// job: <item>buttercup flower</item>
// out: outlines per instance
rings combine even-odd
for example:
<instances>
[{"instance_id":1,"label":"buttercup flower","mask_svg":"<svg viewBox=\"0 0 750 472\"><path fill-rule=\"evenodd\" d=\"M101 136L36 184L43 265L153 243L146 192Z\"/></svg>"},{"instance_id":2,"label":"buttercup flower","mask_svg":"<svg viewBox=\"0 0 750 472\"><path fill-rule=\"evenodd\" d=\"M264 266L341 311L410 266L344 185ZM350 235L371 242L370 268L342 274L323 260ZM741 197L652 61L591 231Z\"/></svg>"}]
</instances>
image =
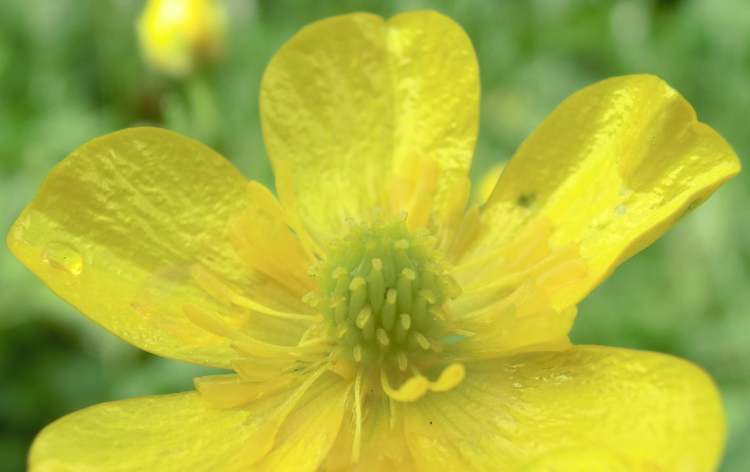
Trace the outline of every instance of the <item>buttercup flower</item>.
<instances>
[{"instance_id":1,"label":"buttercup flower","mask_svg":"<svg viewBox=\"0 0 750 472\"><path fill-rule=\"evenodd\" d=\"M258 182L248 181L215 151L164 129L138 128L121 131L86 143L56 167L10 231L8 243L13 252L55 292L102 326L138 347L161 356L233 370L232 374L196 378L196 392L134 399L93 406L60 419L40 432L30 452L31 471L154 470L163 471L234 470L712 470L720 459L725 433L722 407L714 384L700 368L666 355L598 346L571 346L568 337L578 302L621 262L645 247L740 169L731 147L712 129L698 121L691 106L662 80L646 75L618 77L591 85L568 98L522 143L482 205L470 205L468 171L477 134L479 86L475 55L467 35L451 20L434 12L413 12L385 20L365 13L329 18L302 29L272 58L261 84L261 112L265 142L275 173L278 197Z\"/></svg>"},{"instance_id":2,"label":"buttercup flower","mask_svg":"<svg viewBox=\"0 0 750 472\"><path fill-rule=\"evenodd\" d=\"M154 68L168 75L175 76L183 76L191 72L201 62L209 61L219 56L223 48L226 18L226 12L222 0L149 0L145 7L137 24L137 30L144 58Z\"/></svg>"}]
</instances>

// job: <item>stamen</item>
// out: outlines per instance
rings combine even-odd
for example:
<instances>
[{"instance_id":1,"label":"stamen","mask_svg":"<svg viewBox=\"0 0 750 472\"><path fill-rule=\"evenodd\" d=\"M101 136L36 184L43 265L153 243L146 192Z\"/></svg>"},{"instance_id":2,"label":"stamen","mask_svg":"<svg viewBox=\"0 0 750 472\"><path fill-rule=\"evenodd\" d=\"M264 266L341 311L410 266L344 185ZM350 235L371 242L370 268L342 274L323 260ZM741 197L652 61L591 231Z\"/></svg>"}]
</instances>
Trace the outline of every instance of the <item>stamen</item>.
<instances>
[{"instance_id":1,"label":"stamen","mask_svg":"<svg viewBox=\"0 0 750 472\"><path fill-rule=\"evenodd\" d=\"M232 374L228 375L214 375L195 378L194 382L196 389L204 399L216 408L225 409L235 408L265 398L288 388L299 379L295 376L279 377L261 382L253 382L245 380L239 376Z\"/></svg>"},{"instance_id":2,"label":"stamen","mask_svg":"<svg viewBox=\"0 0 750 472\"><path fill-rule=\"evenodd\" d=\"M421 333L417 332L413 332L413 336L416 341L416 342L422 349L426 350L430 349L431 345L430 341Z\"/></svg>"},{"instance_id":3,"label":"stamen","mask_svg":"<svg viewBox=\"0 0 750 472\"><path fill-rule=\"evenodd\" d=\"M375 331L375 322L374 318L372 314L372 309L369 305L362 308L356 320L356 325L361 331L362 329L363 338L368 341L373 339Z\"/></svg>"},{"instance_id":4,"label":"stamen","mask_svg":"<svg viewBox=\"0 0 750 472\"><path fill-rule=\"evenodd\" d=\"M273 309L240 294L234 289L220 280L206 269L198 265L192 267L191 274L198 285L219 300L230 303L239 307L244 308L273 317L283 319L312 322L319 320L319 316L308 314L287 312Z\"/></svg>"},{"instance_id":5,"label":"stamen","mask_svg":"<svg viewBox=\"0 0 750 472\"><path fill-rule=\"evenodd\" d=\"M183 307L185 314L190 321L207 331L218 336L225 337L229 336L230 330L226 322L218 316L214 315L190 305L187 305Z\"/></svg>"},{"instance_id":6,"label":"stamen","mask_svg":"<svg viewBox=\"0 0 750 472\"><path fill-rule=\"evenodd\" d=\"M272 344L257 340L244 333L233 333L231 346L236 350L244 354L255 357L272 359L276 359L287 356L296 357L309 356L326 352L328 348L325 346L318 345L302 347L298 346L284 346Z\"/></svg>"},{"instance_id":7,"label":"stamen","mask_svg":"<svg viewBox=\"0 0 750 472\"><path fill-rule=\"evenodd\" d=\"M403 351L399 351L397 355L397 359L398 365L400 371L404 372L407 370L408 364L408 360L406 355Z\"/></svg>"},{"instance_id":8,"label":"stamen","mask_svg":"<svg viewBox=\"0 0 750 472\"><path fill-rule=\"evenodd\" d=\"M455 363L446 367L441 373L437 380L429 383L429 390L436 392L444 392L453 389L462 382L465 377L465 369L463 365L459 363Z\"/></svg>"},{"instance_id":9,"label":"stamen","mask_svg":"<svg viewBox=\"0 0 750 472\"><path fill-rule=\"evenodd\" d=\"M354 360L358 363L362 361L363 357L363 350L362 346L358 344L358 345L354 346L353 350L353 354Z\"/></svg>"},{"instance_id":10,"label":"stamen","mask_svg":"<svg viewBox=\"0 0 750 472\"><path fill-rule=\"evenodd\" d=\"M304 303L312 308L317 308L320 303L320 297L318 293L314 291L305 294L302 299L303 303Z\"/></svg>"},{"instance_id":11,"label":"stamen","mask_svg":"<svg viewBox=\"0 0 750 472\"><path fill-rule=\"evenodd\" d=\"M294 361L291 362L287 360L277 361L275 360L264 363L260 362L256 359L239 359L231 361L232 368L245 380L253 382L262 382L284 375L288 369L292 366Z\"/></svg>"},{"instance_id":12,"label":"stamen","mask_svg":"<svg viewBox=\"0 0 750 472\"><path fill-rule=\"evenodd\" d=\"M387 374L384 369L381 369L381 386L384 392L392 399L403 402L412 402L422 397L428 389L429 385L429 381L424 377L420 375L413 376L406 381L397 389L392 388L388 379Z\"/></svg>"},{"instance_id":13,"label":"stamen","mask_svg":"<svg viewBox=\"0 0 750 472\"><path fill-rule=\"evenodd\" d=\"M371 310L369 306L363 308L358 315L356 319L356 326L360 329L364 329L366 324L370 320L371 316Z\"/></svg>"},{"instance_id":14,"label":"stamen","mask_svg":"<svg viewBox=\"0 0 750 472\"><path fill-rule=\"evenodd\" d=\"M415 272L411 269L405 267L400 274L397 288L398 290L398 307L401 312L411 312L412 292L412 284L416 278Z\"/></svg>"},{"instance_id":15,"label":"stamen","mask_svg":"<svg viewBox=\"0 0 750 472\"><path fill-rule=\"evenodd\" d=\"M361 393L362 381L362 368L360 368L357 373L354 385L354 402L355 424L355 429L352 448L352 463L355 464L359 461L361 450L362 420L362 397Z\"/></svg>"},{"instance_id":16,"label":"stamen","mask_svg":"<svg viewBox=\"0 0 750 472\"><path fill-rule=\"evenodd\" d=\"M386 302L382 312L382 324L384 329L389 332L392 330L395 323L396 317L396 311L397 293L396 289L390 288L387 293L386 298Z\"/></svg>"},{"instance_id":17,"label":"stamen","mask_svg":"<svg viewBox=\"0 0 750 472\"><path fill-rule=\"evenodd\" d=\"M409 314L401 314L399 317L399 322L396 326L395 331L395 342L400 345L404 344L411 324L411 318Z\"/></svg>"},{"instance_id":18,"label":"stamen","mask_svg":"<svg viewBox=\"0 0 750 472\"><path fill-rule=\"evenodd\" d=\"M331 303L331 307L333 311L335 321L337 324L341 324L345 322L347 318L348 307L346 297L342 295L338 295Z\"/></svg>"},{"instance_id":19,"label":"stamen","mask_svg":"<svg viewBox=\"0 0 750 472\"><path fill-rule=\"evenodd\" d=\"M410 367L435 365L435 353L443 349L440 339L449 335L445 328L449 326L446 303L451 295L459 292L458 287L441 265L441 259L434 249L438 241L427 229L408 230L405 216L401 220L386 222L382 219L358 225L352 221L350 233L332 245L322 266L313 271L321 289L317 297L307 296L306 300L316 304L325 315L327 336L321 330L309 336L318 342L300 343L296 348L311 348L316 345L327 346L327 337L338 345L328 357L332 370L345 378L352 378L360 368L365 376L370 362L376 362L381 370L382 383L388 384L388 374L404 375ZM416 398L428 390L428 380L420 374L405 381L398 389L390 388L391 398Z\"/></svg>"},{"instance_id":20,"label":"stamen","mask_svg":"<svg viewBox=\"0 0 750 472\"><path fill-rule=\"evenodd\" d=\"M405 239L401 239L394 243L395 255L395 260L399 267L403 268L411 268L412 264L407 253L410 246L409 241Z\"/></svg>"},{"instance_id":21,"label":"stamen","mask_svg":"<svg viewBox=\"0 0 750 472\"><path fill-rule=\"evenodd\" d=\"M251 430L247 437L247 444L237 456L241 458L243 467L255 464L268 454L275 444L276 436L282 424L297 405L303 396L317 379L327 370L327 366L323 365L318 367L316 371L308 376L300 387L291 394L277 410L269 415L252 416L246 428Z\"/></svg>"},{"instance_id":22,"label":"stamen","mask_svg":"<svg viewBox=\"0 0 750 472\"><path fill-rule=\"evenodd\" d=\"M383 304L385 291L385 282L383 274L383 264L382 260L378 258L371 259L372 268L368 277L368 283L370 303L374 312L379 312Z\"/></svg>"},{"instance_id":23,"label":"stamen","mask_svg":"<svg viewBox=\"0 0 750 472\"><path fill-rule=\"evenodd\" d=\"M353 278L349 286L349 291L351 292L349 304L349 310L348 314L350 318L356 316L364 306L367 298L366 283L365 278L358 276Z\"/></svg>"},{"instance_id":24,"label":"stamen","mask_svg":"<svg viewBox=\"0 0 750 472\"><path fill-rule=\"evenodd\" d=\"M376 329L376 334L378 342L384 347L386 347L390 344L390 340L387 333L381 328Z\"/></svg>"},{"instance_id":25,"label":"stamen","mask_svg":"<svg viewBox=\"0 0 750 472\"><path fill-rule=\"evenodd\" d=\"M329 363L329 369L342 378L346 380L352 380L355 376L356 370L357 370L354 364L350 359L348 353L344 353L341 348L337 348L331 355Z\"/></svg>"},{"instance_id":26,"label":"stamen","mask_svg":"<svg viewBox=\"0 0 750 472\"><path fill-rule=\"evenodd\" d=\"M348 287L350 282L348 276L348 271L343 267L337 267L332 274L332 278L335 282L335 287L333 291L333 295L340 296L344 296Z\"/></svg>"}]
</instances>

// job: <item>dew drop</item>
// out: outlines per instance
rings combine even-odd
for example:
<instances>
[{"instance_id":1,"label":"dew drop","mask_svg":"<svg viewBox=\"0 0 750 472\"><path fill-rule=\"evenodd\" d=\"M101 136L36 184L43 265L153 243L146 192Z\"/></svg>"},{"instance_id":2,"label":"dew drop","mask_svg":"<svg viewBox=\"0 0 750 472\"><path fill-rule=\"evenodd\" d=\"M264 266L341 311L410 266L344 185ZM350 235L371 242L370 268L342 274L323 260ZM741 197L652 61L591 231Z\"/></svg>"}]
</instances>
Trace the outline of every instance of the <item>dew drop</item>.
<instances>
[{"instance_id":1,"label":"dew drop","mask_svg":"<svg viewBox=\"0 0 750 472\"><path fill-rule=\"evenodd\" d=\"M44 249L42 256L44 262L54 268L68 273L75 276L79 275L83 269L83 258L77 251L70 246L64 243L52 242Z\"/></svg>"}]
</instances>

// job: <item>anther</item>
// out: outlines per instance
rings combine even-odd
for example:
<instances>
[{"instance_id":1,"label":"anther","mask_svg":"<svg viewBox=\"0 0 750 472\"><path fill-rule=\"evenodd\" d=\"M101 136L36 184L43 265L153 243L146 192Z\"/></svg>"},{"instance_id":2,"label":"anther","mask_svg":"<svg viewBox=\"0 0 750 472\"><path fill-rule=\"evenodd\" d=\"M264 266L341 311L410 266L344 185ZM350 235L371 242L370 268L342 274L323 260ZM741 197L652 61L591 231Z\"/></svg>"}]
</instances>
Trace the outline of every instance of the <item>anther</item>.
<instances>
[{"instance_id":1,"label":"anther","mask_svg":"<svg viewBox=\"0 0 750 472\"><path fill-rule=\"evenodd\" d=\"M333 310L335 320L338 325L345 322L347 318L347 305L345 296L340 295L335 298L331 303L331 307Z\"/></svg>"},{"instance_id":2,"label":"anther","mask_svg":"<svg viewBox=\"0 0 750 472\"><path fill-rule=\"evenodd\" d=\"M350 233L328 248L326 260L317 265L313 272L319 281L320 291L304 295L303 301L325 316L330 323L325 333L315 332L323 341L336 343L341 350L339 355L356 370L357 364L371 362L388 363L392 373L408 371L416 365L408 357L413 354L424 358L428 365L430 361L428 353L442 348L441 342L431 335L444 332L436 325L452 318L444 313L448 293L457 293L458 288L445 271L434 249L436 243L427 230L410 232L406 220L385 222L353 223ZM403 385L391 393L399 397L412 388L422 389L427 381L423 378ZM322 341L314 345L305 345L307 349L317 348Z\"/></svg>"},{"instance_id":3,"label":"anther","mask_svg":"<svg viewBox=\"0 0 750 472\"><path fill-rule=\"evenodd\" d=\"M412 296L412 285L416 277L416 273L411 268L404 268L400 274L397 288L398 290L398 307L401 312L411 312Z\"/></svg>"},{"instance_id":4,"label":"anther","mask_svg":"<svg viewBox=\"0 0 750 472\"><path fill-rule=\"evenodd\" d=\"M395 328L395 342L398 344L402 344L406 341L408 332L411 325L411 316L408 314L401 314L399 317L399 321Z\"/></svg>"},{"instance_id":5,"label":"anther","mask_svg":"<svg viewBox=\"0 0 750 472\"><path fill-rule=\"evenodd\" d=\"M337 267L332 273L332 279L336 281L333 294L340 296L345 294L349 284L349 279L347 275L347 270L342 267Z\"/></svg>"},{"instance_id":6,"label":"anther","mask_svg":"<svg viewBox=\"0 0 750 472\"><path fill-rule=\"evenodd\" d=\"M427 350L431 347L431 343L430 342L423 334L418 332L413 332L413 336L417 343L423 350Z\"/></svg>"},{"instance_id":7,"label":"anther","mask_svg":"<svg viewBox=\"0 0 750 472\"><path fill-rule=\"evenodd\" d=\"M371 309L368 307L364 307L357 316L355 324L360 329L364 329L366 323L370 320L371 316Z\"/></svg>"},{"instance_id":8,"label":"anther","mask_svg":"<svg viewBox=\"0 0 750 472\"><path fill-rule=\"evenodd\" d=\"M461 287L458 284L452 277L448 276L442 276L441 279L442 284L445 295L448 299L453 299L461 295L462 291Z\"/></svg>"},{"instance_id":9,"label":"anther","mask_svg":"<svg viewBox=\"0 0 750 472\"><path fill-rule=\"evenodd\" d=\"M387 333L382 328L378 328L376 331L376 336L378 341L383 347L387 347L390 343L390 340Z\"/></svg>"},{"instance_id":10,"label":"anther","mask_svg":"<svg viewBox=\"0 0 750 472\"><path fill-rule=\"evenodd\" d=\"M419 291L413 312L414 312L414 321L416 326L421 329L425 327L429 321L428 317L429 317L428 309L429 305L435 303L435 298L431 291L426 289L424 289Z\"/></svg>"},{"instance_id":11,"label":"anther","mask_svg":"<svg viewBox=\"0 0 750 472\"><path fill-rule=\"evenodd\" d=\"M406 355L403 351L399 351L396 357L398 365L400 371L404 372L407 370L408 364L408 359Z\"/></svg>"},{"instance_id":12,"label":"anther","mask_svg":"<svg viewBox=\"0 0 750 472\"><path fill-rule=\"evenodd\" d=\"M383 304L385 291L385 283L383 275L383 263L381 259L377 258L373 258L371 261L371 270L368 276L368 284L370 303L374 312L379 312Z\"/></svg>"},{"instance_id":13,"label":"anther","mask_svg":"<svg viewBox=\"0 0 750 472\"><path fill-rule=\"evenodd\" d=\"M370 306L364 306L361 310L357 316L356 321L356 325L361 331L362 329L363 337L367 340L372 339L375 328L374 318L372 314L372 310Z\"/></svg>"},{"instance_id":14,"label":"anther","mask_svg":"<svg viewBox=\"0 0 750 472\"><path fill-rule=\"evenodd\" d=\"M364 278L359 276L353 278L349 286L349 289L351 293L351 298L349 304L349 317L354 317L364 306L367 300L366 282Z\"/></svg>"},{"instance_id":15,"label":"anther","mask_svg":"<svg viewBox=\"0 0 750 472\"><path fill-rule=\"evenodd\" d=\"M314 308L318 306L320 301L320 297L318 293L314 291L313 291L306 293L302 298L303 303L304 303L309 306Z\"/></svg>"},{"instance_id":16,"label":"anther","mask_svg":"<svg viewBox=\"0 0 750 472\"><path fill-rule=\"evenodd\" d=\"M381 322L384 329L389 332L393 329L396 319L396 311L397 293L396 289L391 288L387 290L386 299L381 315Z\"/></svg>"},{"instance_id":17,"label":"anther","mask_svg":"<svg viewBox=\"0 0 750 472\"><path fill-rule=\"evenodd\" d=\"M358 344L358 345L354 346L353 351L353 357L356 362L361 362L363 357L363 350L362 346Z\"/></svg>"},{"instance_id":18,"label":"anther","mask_svg":"<svg viewBox=\"0 0 750 472\"><path fill-rule=\"evenodd\" d=\"M343 324L338 326L336 329L336 337L340 339L344 337L347 333L348 330L350 329L348 325Z\"/></svg>"}]
</instances>

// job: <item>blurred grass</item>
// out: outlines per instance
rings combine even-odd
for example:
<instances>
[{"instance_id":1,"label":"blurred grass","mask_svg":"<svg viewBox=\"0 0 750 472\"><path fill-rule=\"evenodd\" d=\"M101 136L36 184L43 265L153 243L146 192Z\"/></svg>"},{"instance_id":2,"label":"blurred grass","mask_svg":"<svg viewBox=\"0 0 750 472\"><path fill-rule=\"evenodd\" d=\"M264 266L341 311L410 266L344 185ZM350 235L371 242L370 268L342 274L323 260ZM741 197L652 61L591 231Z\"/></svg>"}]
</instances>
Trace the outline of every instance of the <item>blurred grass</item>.
<instances>
[{"instance_id":1,"label":"blurred grass","mask_svg":"<svg viewBox=\"0 0 750 472\"><path fill-rule=\"evenodd\" d=\"M478 50L482 83L482 123L473 176L510 157L516 146L562 98L584 85L614 75L649 71L666 79L694 105L700 117L727 138L741 157L750 155L750 141L745 114L750 108L750 11L745 0L600 1L571 0L499 1L347 1L313 2L300 0L230 1L231 33L226 59L212 70L184 82L167 80L148 70L140 61L132 25L142 3L123 0L4 0L0 8L0 231L4 233L52 166L77 146L98 135L139 123L159 124L196 137L228 156L248 176L270 183L271 174L264 152L258 119L257 98L261 72L274 51L301 26L325 16L360 10L389 15L406 9L433 8L448 14L465 27ZM728 413L730 435L722 471L744 471L750 463L750 386L750 213L750 178L746 171L649 249L627 263L583 304L572 336L576 342L625 346L672 353L705 367L719 383ZM30 440L46 423L78 408L108 400L188 389L201 368L159 359L139 351L99 329L56 298L2 248L0 255L0 459L3 470L22 470Z\"/></svg>"}]
</instances>

